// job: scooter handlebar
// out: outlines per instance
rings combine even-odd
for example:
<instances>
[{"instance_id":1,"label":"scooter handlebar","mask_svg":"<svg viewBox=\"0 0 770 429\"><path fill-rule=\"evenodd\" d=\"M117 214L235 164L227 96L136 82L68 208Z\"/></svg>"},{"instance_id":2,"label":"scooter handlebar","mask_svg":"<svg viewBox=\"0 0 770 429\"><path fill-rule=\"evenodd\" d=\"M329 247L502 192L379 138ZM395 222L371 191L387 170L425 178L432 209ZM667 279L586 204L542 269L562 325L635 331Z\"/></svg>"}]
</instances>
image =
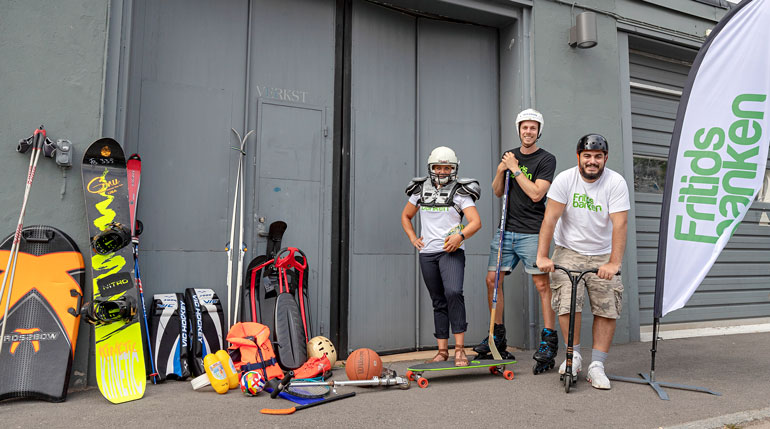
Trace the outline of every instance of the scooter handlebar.
<instances>
[{"instance_id":1,"label":"scooter handlebar","mask_svg":"<svg viewBox=\"0 0 770 429\"><path fill-rule=\"evenodd\" d=\"M582 271L578 270L571 270L565 267L558 265L555 264L553 268L561 270L569 274L577 274L581 276L588 273L598 273L598 268L595 268L587 270ZM621 271L620 270L614 275L621 275ZM534 268L538 268L536 264L532 264Z\"/></svg>"}]
</instances>

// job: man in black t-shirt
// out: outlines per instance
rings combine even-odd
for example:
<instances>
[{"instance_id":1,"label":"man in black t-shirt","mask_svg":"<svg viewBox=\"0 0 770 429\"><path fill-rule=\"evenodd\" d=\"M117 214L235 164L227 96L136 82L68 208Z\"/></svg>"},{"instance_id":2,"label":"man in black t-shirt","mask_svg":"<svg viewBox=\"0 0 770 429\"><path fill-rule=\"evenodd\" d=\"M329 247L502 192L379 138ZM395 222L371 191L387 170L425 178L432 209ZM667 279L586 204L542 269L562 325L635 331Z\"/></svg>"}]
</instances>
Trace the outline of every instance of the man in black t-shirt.
<instances>
[{"instance_id":1,"label":"man in black t-shirt","mask_svg":"<svg viewBox=\"0 0 770 429\"><path fill-rule=\"evenodd\" d=\"M508 204L501 259L501 273L510 274L520 260L524 264L525 272L532 275L533 281L540 296L545 328L542 333L540 346L534 357L538 362L535 367L535 373L543 372L553 366L558 346L558 338L555 329L555 315L550 303L551 297L549 277L534 267L537 255L538 235L545 211L545 197L555 173L556 159L552 154L537 146L537 142L542 133L544 121L541 113L533 109L526 109L517 115L516 124L521 142L521 146L505 152L497 169L492 185L496 197L502 197L505 189L505 171L510 171L509 181ZM495 343L499 351L504 351L507 344L503 322L504 303L502 290L503 275L499 281L494 333ZM488 290L489 305L491 310L497 264L497 255L501 231L497 231L491 243L486 283ZM473 349L481 355L489 353L489 347L486 339Z\"/></svg>"}]
</instances>

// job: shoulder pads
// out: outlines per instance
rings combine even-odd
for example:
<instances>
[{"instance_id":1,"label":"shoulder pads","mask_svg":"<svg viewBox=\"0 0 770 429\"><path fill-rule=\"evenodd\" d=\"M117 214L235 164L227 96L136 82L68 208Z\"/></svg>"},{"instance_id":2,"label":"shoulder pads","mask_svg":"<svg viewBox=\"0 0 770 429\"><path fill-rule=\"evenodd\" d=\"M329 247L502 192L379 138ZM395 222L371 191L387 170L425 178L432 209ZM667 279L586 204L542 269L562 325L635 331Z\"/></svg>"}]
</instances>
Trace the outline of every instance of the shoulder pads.
<instances>
[{"instance_id":1,"label":"shoulder pads","mask_svg":"<svg viewBox=\"0 0 770 429\"><path fill-rule=\"evenodd\" d=\"M422 177L416 177L411 180L405 191L407 195L411 196L412 195L421 193L423 183L427 180L427 175Z\"/></svg>"},{"instance_id":2,"label":"shoulder pads","mask_svg":"<svg viewBox=\"0 0 770 429\"><path fill-rule=\"evenodd\" d=\"M470 178L458 178L457 181L458 185L457 193L463 195L467 195L471 197L474 201L474 202L480 199L481 189L479 183L476 179Z\"/></svg>"},{"instance_id":3,"label":"shoulder pads","mask_svg":"<svg viewBox=\"0 0 770 429\"><path fill-rule=\"evenodd\" d=\"M467 195L473 199L473 201L478 201L481 197L481 187L478 180L474 179L457 179L457 193L461 195Z\"/></svg>"}]
</instances>

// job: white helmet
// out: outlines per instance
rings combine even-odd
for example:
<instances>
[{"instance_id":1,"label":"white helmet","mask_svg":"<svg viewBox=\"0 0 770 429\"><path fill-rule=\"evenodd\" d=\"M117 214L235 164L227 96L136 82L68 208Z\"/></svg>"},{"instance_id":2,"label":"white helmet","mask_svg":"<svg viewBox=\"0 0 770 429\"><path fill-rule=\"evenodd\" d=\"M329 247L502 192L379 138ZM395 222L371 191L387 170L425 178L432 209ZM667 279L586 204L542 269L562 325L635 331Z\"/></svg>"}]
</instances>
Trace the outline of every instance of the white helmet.
<instances>
[{"instance_id":1,"label":"white helmet","mask_svg":"<svg viewBox=\"0 0 770 429\"><path fill-rule=\"evenodd\" d=\"M538 111L530 108L522 111L517 115L516 120L516 125L517 131L520 130L520 126L521 122L529 120L539 122L538 136L538 140L541 136L544 125L544 120L543 115Z\"/></svg>"},{"instance_id":2,"label":"white helmet","mask_svg":"<svg viewBox=\"0 0 770 429\"><path fill-rule=\"evenodd\" d=\"M455 153L451 148L441 146L434 149L428 158L428 164L429 176L435 185L443 185L455 180L456 178L459 167L459 161ZM448 177L440 177L434 173L433 168L434 165L452 165L452 171Z\"/></svg>"},{"instance_id":3,"label":"white helmet","mask_svg":"<svg viewBox=\"0 0 770 429\"><path fill-rule=\"evenodd\" d=\"M337 352L332 342L328 338L321 336L316 336L308 341L307 346L307 351L308 357L315 357L320 358L326 355L330 362L330 365L333 367L337 359Z\"/></svg>"}]
</instances>

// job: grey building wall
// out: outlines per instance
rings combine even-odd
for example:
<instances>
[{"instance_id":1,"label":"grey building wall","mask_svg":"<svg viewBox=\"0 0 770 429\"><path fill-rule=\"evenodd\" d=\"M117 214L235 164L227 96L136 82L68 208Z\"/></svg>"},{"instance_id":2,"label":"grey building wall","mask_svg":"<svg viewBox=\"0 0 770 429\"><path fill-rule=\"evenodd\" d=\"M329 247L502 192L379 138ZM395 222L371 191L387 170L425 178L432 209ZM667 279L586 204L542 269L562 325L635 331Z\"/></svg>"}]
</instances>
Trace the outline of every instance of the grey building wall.
<instances>
[{"instance_id":1,"label":"grey building wall","mask_svg":"<svg viewBox=\"0 0 770 429\"><path fill-rule=\"evenodd\" d=\"M108 6L108 0L66 0L54 2L39 0L10 1L2 0L0 4L0 146L2 153L0 160L0 233L4 238L15 229L21 207L30 154L17 154L15 149L19 139L28 137L39 125L44 124L50 138L71 140L75 152L73 167L64 174L50 158L40 158L24 221L25 225L47 224L57 227L72 237L83 252L87 252L88 244L79 164L86 147L102 135L102 101ZM91 332L88 326L80 326L71 385L85 385Z\"/></svg>"},{"instance_id":2,"label":"grey building wall","mask_svg":"<svg viewBox=\"0 0 770 429\"><path fill-rule=\"evenodd\" d=\"M610 153L607 167L625 176L628 183L633 183L632 177L624 168L623 161L625 153L622 143L620 98L621 90L618 78L619 68L615 18L597 13L598 45L590 49L578 49L569 47L567 43L571 18L571 7L550 1L537 1L534 8L534 78L536 106L545 116L547 122L541 145L557 157L557 174L576 165L575 149L577 141L582 135L595 132L604 135L610 143ZM628 299L628 290L633 287L625 274L624 312L618 323L615 342L629 342L629 313L634 310L634 303ZM583 313L583 328L581 334L581 344L591 345L591 314L587 301ZM624 267L635 263L633 252L627 252L624 261ZM537 55L546 51L549 55Z\"/></svg>"},{"instance_id":3,"label":"grey building wall","mask_svg":"<svg viewBox=\"0 0 770 429\"><path fill-rule=\"evenodd\" d=\"M677 43L698 46L705 38L705 32L726 12L723 8L687 1L670 2L653 0L633 1L587 1L579 3L573 11L571 2L556 0L536 0L533 9L535 56L533 78L535 85L535 104L546 116L549 125L542 144L555 154L558 160L557 173L575 165L575 145L579 137L590 132L598 132L610 140L610 154L607 166L623 175L628 183L633 202L633 171L631 166L630 109L624 105L628 98L628 48L624 33L630 33ZM618 322L614 342L639 340L639 314L636 242L635 207L629 212L628 239L623 265L624 299L624 312ZM574 23L573 15L586 10L597 12L598 46L584 50L568 47L569 27ZM583 312L582 343L588 345L591 337L590 310L586 305Z\"/></svg>"},{"instance_id":4,"label":"grey building wall","mask_svg":"<svg viewBox=\"0 0 770 429\"><path fill-rule=\"evenodd\" d=\"M313 90L312 105L326 108L326 118L331 118L332 91L334 14L328 3L318 3L316 17L319 49L282 44L280 16L305 20L300 3L287 3L272 16L271 2L254 2L260 9L251 11L253 22L264 22L263 32L273 23L275 30L252 38L250 54L258 59L249 79L246 70L246 2L194 2L195 8L211 8L218 23L229 26L226 32L205 29L224 38L229 50L217 51L216 40L197 38L204 26L184 37L171 34L145 2L106 0L44 2L0 0L0 141L4 141L7 155L0 158L0 206L0 227L9 233L14 229L22 196L27 158L12 151L19 138L28 136L37 125L45 124L52 138L68 138L74 143L76 165L85 147L104 132L124 137L128 153L137 149L161 156L205 149L212 140L226 141L229 127L254 129L261 91L270 88ZM612 144L609 167L621 173L632 183L627 71L627 45L622 34L631 33L697 47L706 32L724 13L725 9L688 0L601 1L587 0L574 7L577 14L585 8L598 10L599 46L588 50L569 49L566 42L572 19L571 2L558 0L510 1L502 7L494 2L395 2L390 3L439 11L497 29L500 73L500 146L507 149L515 139L513 116L519 109L532 105L546 114L546 127L541 145L558 156L557 172L575 165L574 146L578 137L589 132L602 132ZM224 278L224 253L220 250L228 224L231 193L210 191L209 232L193 241L176 228L168 239L147 239L147 267L143 272L149 293L181 289L184 282L168 274L215 262L216 269L205 272L204 283L217 283ZM62 173L50 159L40 161L25 224L47 223L58 227L74 237L83 251L87 249L79 167L67 172L66 193L61 197ZM197 101L220 102L222 109L200 114L223 128L210 135L183 135L175 152L162 146L172 131L139 127L173 112L173 104L155 112L123 111L125 100L156 96L194 86L199 96L184 107L195 110ZM639 314L637 293L634 212L632 208L623 277L626 288L626 307L615 337L616 343L638 339ZM163 46L132 32L134 15L124 14L133 5L149 23L147 35L161 32L179 46L196 43L189 56L180 56L176 69L154 67L166 63L127 61L129 55L143 51L158 55ZM212 180L217 189L232 189L235 163L227 154L217 158ZM525 324L529 310L523 288L508 295L506 316ZM76 357L74 382L82 382L86 371L90 328L81 327ZM179 177L145 177L142 198L162 200L164 187ZM317 266L328 264L328 219L324 219L318 240L323 253ZM265 244L256 234L256 219L250 219L247 231L258 255ZM319 316L328 311L328 289L322 289L314 304ZM508 340L513 344L523 346L531 340L523 329ZM180 223L193 221L204 213L189 209L180 213ZM262 178L253 165L246 182L251 188ZM320 268L314 275L319 284L328 286L328 275ZM148 169L159 172L169 165L147 159ZM313 56L311 63L290 53L296 48ZM330 183L331 167L326 157L322 179ZM487 240L494 226L488 222L478 240ZM584 323L583 343L590 344L590 323ZM527 280L520 272L510 277L518 286ZM140 218L152 206L140 203ZM191 193L178 196L182 205L192 197ZM248 100L244 102L245 81L250 83ZM327 196L320 213L329 214ZM489 183L482 183L489 199ZM304 71L295 76L285 70ZM136 77L131 85L127 72ZM260 207L252 205L252 216ZM252 188L251 199L258 199Z\"/></svg>"}]
</instances>

